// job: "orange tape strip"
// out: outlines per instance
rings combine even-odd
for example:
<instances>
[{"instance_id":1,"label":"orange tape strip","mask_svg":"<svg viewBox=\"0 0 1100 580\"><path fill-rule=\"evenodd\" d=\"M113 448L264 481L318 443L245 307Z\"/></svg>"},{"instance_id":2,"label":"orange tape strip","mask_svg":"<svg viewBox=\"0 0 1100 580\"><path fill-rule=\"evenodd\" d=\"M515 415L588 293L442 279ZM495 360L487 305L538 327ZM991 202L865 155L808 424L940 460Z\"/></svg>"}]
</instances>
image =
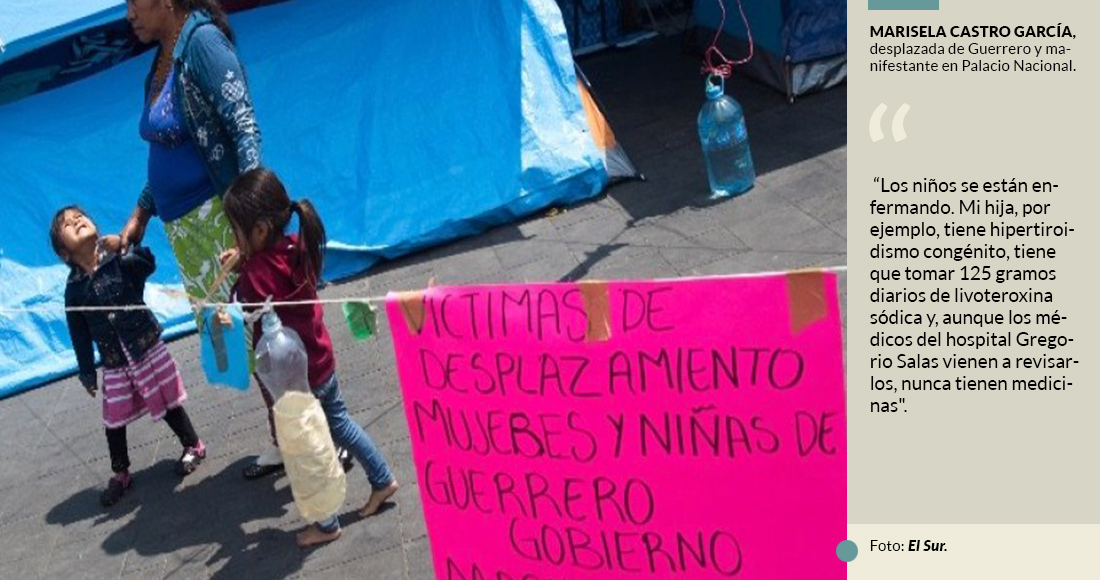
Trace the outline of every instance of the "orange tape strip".
<instances>
[{"instance_id":1,"label":"orange tape strip","mask_svg":"<svg viewBox=\"0 0 1100 580\"><path fill-rule=\"evenodd\" d=\"M592 342L608 340L611 335L609 298L609 289L606 282L590 281L578 283L583 299L588 322L586 340Z\"/></svg>"},{"instance_id":2,"label":"orange tape strip","mask_svg":"<svg viewBox=\"0 0 1100 580\"><path fill-rule=\"evenodd\" d=\"M786 275L788 290L791 331L793 335L797 335L814 323L826 317L828 313L828 306L825 299L824 272L815 269L815 271L793 272Z\"/></svg>"},{"instance_id":3,"label":"orange tape strip","mask_svg":"<svg viewBox=\"0 0 1100 580\"><path fill-rule=\"evenodd\" d=\"M406 324L410 333L419 335L423 327L425 316L424 291L413 291L399 293L399 300Z\"/></svg>"}]
</instances>

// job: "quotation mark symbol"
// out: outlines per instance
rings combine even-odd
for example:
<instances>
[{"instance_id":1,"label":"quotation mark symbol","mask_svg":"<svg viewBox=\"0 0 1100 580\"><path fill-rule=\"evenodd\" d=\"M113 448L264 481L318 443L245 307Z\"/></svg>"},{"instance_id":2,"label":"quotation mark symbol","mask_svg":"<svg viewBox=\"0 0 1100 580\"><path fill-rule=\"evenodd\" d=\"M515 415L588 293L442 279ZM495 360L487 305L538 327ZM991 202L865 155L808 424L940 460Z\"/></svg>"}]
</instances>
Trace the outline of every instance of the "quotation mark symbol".
<instances>
[{"instance_id":1,"label":"quotation mark symbol","mask_svg":"<svg viewBox=\"0 0 1100 580\"><path fill-rule=\"evenodd\" d=\"M869 133L873 142L877 142L881 140L885 137L881 127L882 118L887 110L887 105L881 102L871 116L869 124ZM907 103L902 105L895 114L891 126L891 131L894 138L895 142L899 142L907 138L903 125L906 115L911 108Z\"/></svg>"}]
</instances>

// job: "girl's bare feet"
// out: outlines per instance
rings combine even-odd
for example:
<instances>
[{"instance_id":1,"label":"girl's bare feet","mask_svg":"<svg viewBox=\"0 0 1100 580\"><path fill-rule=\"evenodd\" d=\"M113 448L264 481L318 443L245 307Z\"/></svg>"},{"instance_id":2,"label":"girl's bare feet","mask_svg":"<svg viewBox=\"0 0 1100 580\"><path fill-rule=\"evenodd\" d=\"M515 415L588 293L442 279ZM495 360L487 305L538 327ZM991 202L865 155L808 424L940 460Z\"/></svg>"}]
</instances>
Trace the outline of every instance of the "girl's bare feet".
<instances>
[{"instance_id":1,"label":"girl's bare feet","mask_svg":"<svg viewBox=\"0 0 1100 580\"><path fill-rule=\"evenodd\" d=\"M334 532L328 533L324 532L315 524L310 524L306 529L297 534L296 538L298 547L304 548L334 541L340 538L342 534L342 529L337 528Z\"/></svg>"},{"instance_id":2,"label":"girl's bare feet","mask_svg":"<svg viewBox=\"0 0 1100 580\"><path fill-rule=\"evenodd\" d=\"M398 490L399 486L398 482L394 479L387 487L377 490L373 490L366 505L360 510L359 515L364 518L374 515L385 501L391 497Z\"/></svg>"}]
</instances>

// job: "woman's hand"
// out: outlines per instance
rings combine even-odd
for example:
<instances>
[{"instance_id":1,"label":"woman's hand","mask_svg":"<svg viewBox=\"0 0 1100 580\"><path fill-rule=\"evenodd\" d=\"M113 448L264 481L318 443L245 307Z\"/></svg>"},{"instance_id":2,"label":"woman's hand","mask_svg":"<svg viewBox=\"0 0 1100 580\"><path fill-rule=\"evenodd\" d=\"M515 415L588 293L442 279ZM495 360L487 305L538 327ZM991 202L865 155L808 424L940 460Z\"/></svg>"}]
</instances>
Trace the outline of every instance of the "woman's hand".
<instances>
[{"instance_id":1,"label":"woman's hand","mask_svg":"<svg viewBox=\"0 0 1100 580\"><path fill-rule=\"evenodd\" d=\"M141 244L140 243L144 237L148 223L152 216L148 211L137 206L121 232L119 244L121 253L125 253L131 245Z\"/></svg>"},{"instance_id":2,"label":"woman's hand","mask_svg":"<svg viewBox=\"0 0 1100 580\"><path fill-rule=\"evenodd\" d=\"M121 250L121 237L118 235L107 235L100 238L100 243L105 250L111 253L119 253Z\"/></svg>"},{"instance_id":3,"label":"woman's hand","mask_svg":"<svg viewBox=\"0 0 1100 580\"><path fill-rule=\"evenodd\" d=\"M221 253L219 260L224 269L228 267L231 271L236 269L239 264L240 258L240 252L238 248L231 248Z\"/></svg>"}]
</instances>

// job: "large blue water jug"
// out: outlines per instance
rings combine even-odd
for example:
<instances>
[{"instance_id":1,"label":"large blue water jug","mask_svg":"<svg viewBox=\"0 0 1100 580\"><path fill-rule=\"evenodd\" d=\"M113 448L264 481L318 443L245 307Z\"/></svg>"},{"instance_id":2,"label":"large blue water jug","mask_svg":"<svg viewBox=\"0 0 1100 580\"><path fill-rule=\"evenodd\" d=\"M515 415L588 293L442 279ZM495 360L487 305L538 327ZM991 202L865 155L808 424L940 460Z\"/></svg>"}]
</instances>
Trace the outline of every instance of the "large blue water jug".
<instances>
[{"instance_id":1,"label":"large blue water jug","mask_svg":"<svg viewBox=\"0 0 1100 580\"><path fill-rule=\"evenodd\" d=\"M698 130L708 173L712 199L727 197L747 191L752 188L755 180L755 173L743 111L739 103L724 93L725 78L710 75L706 82L707 101L698 115Z\"/></svg>"}]
</instances>

